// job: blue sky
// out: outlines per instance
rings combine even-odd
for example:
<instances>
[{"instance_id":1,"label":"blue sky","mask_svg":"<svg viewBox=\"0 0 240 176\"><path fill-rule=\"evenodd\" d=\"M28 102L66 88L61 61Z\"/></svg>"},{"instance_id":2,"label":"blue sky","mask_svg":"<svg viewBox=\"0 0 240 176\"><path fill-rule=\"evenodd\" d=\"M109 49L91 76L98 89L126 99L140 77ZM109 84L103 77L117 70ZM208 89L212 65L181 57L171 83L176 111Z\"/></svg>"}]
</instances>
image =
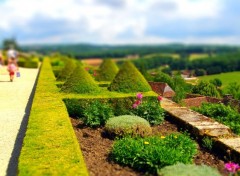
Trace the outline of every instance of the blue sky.
<instances>
[{"instance_id":1,"label":"blue sky","mask_svg":"<svg viewBox=\"0 0 240 176\"><path fill-rule=\"evenodd\" d=\"M115 44L142 44L183 43L189 44L193 43L220 44L240 45L240 0L0 0L0 42L5 38L15 37L19 43L25 44L42 43L78 43Z\"/></svg>"}]
</instances>

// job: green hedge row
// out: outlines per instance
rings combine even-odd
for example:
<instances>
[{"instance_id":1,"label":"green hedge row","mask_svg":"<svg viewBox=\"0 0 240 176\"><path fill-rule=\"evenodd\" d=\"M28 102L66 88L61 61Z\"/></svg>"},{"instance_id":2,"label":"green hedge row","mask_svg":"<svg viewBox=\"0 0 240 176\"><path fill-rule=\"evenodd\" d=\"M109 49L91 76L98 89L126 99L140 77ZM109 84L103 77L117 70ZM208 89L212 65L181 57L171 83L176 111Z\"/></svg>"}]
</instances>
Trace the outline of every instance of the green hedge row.
<instances>
[{"instance_id":1,"label":"green hedge row","mask_svg":"<svg viewBox=\"0 0 240 176\"><path fill-rule=\"evenodd\" d=\"M38 68L39 63L39 59L38 58L34 58L30 60L27 60L23 58L20 58L18 61L18 65L19 67L30 68Z\"/></svg>"},{"instance_id":2,"label":"green hedge row","mask_svg":"<svg viewBox=\"0 0 240 176\"><path fill-rule=\"evenodd\" d=\"M118 116L119 115L124 115L129 114L129 110L132 109L132 106L136 100L136 96L128 96L124 97L104 98L64 98L63 100L66 106L70 117L83 117L83 112L86 107L88 107L88 105L97 100L98 100L103 103L106 103L112 106L114 113L114 115ZM143 101L156 101L156 96L145 96L143 99Z\"/></svg>"},{"instance_id":3,"label":"green hedge row","mask_svg":"<svg viewBox=\"0 0 240 176\"><path fill-rule=\"evenodd\" d=\"M88 174L80 148L72 127L66 108L59 95L58 89L55 85L55 78L52 71L49 58L45 58L43 62L33 102L28 124L27 130L19 160L18 169L18 175L68 175L88 175Z\"/></svg>"}]
</instances>

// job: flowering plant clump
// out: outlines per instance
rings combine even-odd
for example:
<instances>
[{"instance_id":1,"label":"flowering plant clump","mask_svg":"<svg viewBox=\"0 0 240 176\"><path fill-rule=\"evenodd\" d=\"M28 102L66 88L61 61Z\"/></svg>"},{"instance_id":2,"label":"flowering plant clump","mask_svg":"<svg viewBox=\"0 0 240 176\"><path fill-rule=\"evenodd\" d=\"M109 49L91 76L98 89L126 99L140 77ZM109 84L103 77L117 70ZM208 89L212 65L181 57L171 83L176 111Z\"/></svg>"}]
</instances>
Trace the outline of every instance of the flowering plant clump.
<instances>
[{"instance_id":1,"label":"flowering plant clump","mask_svg":"<svg viewBox=\"0 0 240 176\"><path fill-rule=\"evenodd\" d=\"M160 96L157 97L157 101L150 101L152 102L147 101L143 101L143 94L141 93L137 93L136 96L137 99L136 100L132 106L132 112L133 114L141 117L147 120L150 124L155 125L160 124L164 119L164 111L161 107L159 103L162 99L162 97Z\"/></svg>"},{"instance_id":2,"label":"flowering plant clump","mask_svg":"<svg viewBox=\"0 0 240 176\"><path fill-rule=\"evenodd\" d=\"M236 174L240 172L240 168L239 164L232 162L227 163L225 165L225 169L231 174Z\"/></svg>"}]
</instances>

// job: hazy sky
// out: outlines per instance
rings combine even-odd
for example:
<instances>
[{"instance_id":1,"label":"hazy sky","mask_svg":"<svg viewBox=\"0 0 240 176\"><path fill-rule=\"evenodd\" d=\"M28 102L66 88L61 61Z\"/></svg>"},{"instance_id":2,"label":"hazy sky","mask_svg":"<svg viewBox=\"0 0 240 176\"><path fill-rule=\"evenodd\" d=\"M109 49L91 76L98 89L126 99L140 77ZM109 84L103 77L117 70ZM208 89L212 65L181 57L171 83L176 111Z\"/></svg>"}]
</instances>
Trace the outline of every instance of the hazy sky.
<instances>
[{"instance_id":1,"label":"hazy sky","mask_svg":"<svg viewBox=\"0 0 240 176\"><path fill-rule=\"evenodd\" d=\"M0 0L0 40L14 36L18 42L23 44L40 43L77 43L82 42L86 43L109 44L115 44L134 43L138 44L178 42L185 43L203 43L226 44L240 44L240 0Z\"/></svg>"}]
</instances>

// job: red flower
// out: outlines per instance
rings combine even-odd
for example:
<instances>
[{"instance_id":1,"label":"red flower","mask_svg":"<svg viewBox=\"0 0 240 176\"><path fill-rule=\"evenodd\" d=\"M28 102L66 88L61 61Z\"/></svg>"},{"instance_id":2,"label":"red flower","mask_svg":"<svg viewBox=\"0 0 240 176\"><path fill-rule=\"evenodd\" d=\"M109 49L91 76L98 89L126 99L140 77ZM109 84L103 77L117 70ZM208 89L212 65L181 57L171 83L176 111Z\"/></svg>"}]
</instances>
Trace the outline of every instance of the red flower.
<instances>
[{"instance_id":1,"label":"red flower","mask_svg":"<svg viewBox=\"0 0 240 176\"><path fill-rule=\"evenodd\" d=\"M162 96L158 95L160 96L157 97L158 101L162 101L163 97L162 99Z\"/></svg>"}]
</instances>

